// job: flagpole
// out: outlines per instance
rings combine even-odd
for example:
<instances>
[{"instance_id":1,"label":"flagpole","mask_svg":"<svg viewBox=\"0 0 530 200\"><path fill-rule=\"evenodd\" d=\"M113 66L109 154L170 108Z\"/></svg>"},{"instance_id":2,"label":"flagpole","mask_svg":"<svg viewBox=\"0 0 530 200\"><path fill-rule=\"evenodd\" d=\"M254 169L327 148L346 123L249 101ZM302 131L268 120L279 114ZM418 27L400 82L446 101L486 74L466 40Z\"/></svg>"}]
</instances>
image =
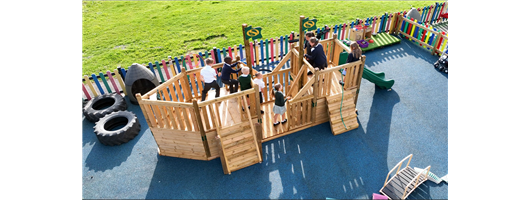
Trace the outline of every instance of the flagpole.
<instances>
[{"instance_id":1,"label":"flagpole","mask_svg":"<svg viewBox=\"0 0 530 200\"><path fill-rule=\"evenodd\" d=\"M301 67L303 63L304 55L304 40L305 38L303 26L303 21L305 18L304 16L300 16L300 27L299 32L300 30L299 37L299 62L298 62L299 64L297 68L298 71Z\"/></svg>"},{"instance_id":2,"label":"flagpole","mask_svg":"<svg viewBox=\"0 0 530 200\"><path fill-rule=\"evenodd\" d=\"M253 76L254 74L253 75L252 64L254 63L250 63L251 60L250 55L251 57L250 45L248 39L246 37L245 29L247 28L247 24L242 24L242 28L244 43L245 54L247 65L250 69L250 75Z\"/></svg>"}]
</instances>

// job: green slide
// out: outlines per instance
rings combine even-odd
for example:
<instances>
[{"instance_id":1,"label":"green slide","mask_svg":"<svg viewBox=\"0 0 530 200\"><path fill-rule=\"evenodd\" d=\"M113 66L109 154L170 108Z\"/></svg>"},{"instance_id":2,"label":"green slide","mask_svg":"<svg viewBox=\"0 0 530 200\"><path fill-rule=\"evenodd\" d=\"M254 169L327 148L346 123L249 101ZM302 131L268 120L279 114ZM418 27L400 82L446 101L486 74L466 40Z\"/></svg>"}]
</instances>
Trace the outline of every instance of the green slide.
<instances>
[{"instance_id":1,"label":"green slide","mask_svg":"<svg viewBox=\"0 0 530 200\"><path fill-rule=\"evenodd\" d=\"M392 79L385 79L385 75L384 72L374 72L364 67L364 69L362 77L363 78L373 83L379 87L383 89L390 89L394 84L394 80Z\"/></svg>"},{"instance_id":2,"label":"green slide","mask_svg":"<svg viewBox=\"0 0 530 200\"><path fill-rule=\"evenodd\" d=\"M374 72L364 67L364 69L362 77L363 78L373 83L379 87L383 89L390 89L394 84L394 80L392 79L385 79L385 75L384 72ZM339 61L339 65L345 64L347 60L348 53L344 51L340 54Z\"/></svg>"}]
</instances>

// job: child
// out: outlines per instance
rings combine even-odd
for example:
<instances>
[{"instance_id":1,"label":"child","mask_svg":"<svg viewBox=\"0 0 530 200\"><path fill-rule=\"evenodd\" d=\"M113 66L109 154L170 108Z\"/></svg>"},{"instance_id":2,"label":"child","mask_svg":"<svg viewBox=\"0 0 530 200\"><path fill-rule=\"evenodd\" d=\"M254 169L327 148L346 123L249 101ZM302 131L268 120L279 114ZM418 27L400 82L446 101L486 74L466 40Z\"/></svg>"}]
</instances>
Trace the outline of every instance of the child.
<instances>
[{"instance_id":1,"label":"child","mask_svg":"<svg viewBox=\"0 0 530 200\"><path fill-rule=\"evenodd\" d=\"M262 79L263 77L263 75L259 72L257 72L255 76L255 79L253 79L254 83L258 85L259 87L260 93L259 91L260 100L260 104L264 103L263 102L263 93L265 89L265 84ZM261 110L261 113L264 114L264 112L265 111Z\"/></svg>"},{"instance_id":2,"label":"child","mask_svg":"<svg viewBox=\"0 0 530 200\"><path fill-rule=\"evenodd\" d=\"M311 50L312 46L310 45L309 41L311 37L315 37L315 34L314 33L310 31L305 34L305 38L304 43L305 54L311 55ZM307 61L313 66L315 64L311 61Z\"/></svg>"},{"instance_id":3,"label":"child","mask_svg":"<svg viewBox=\"0 0 530 200\"><path fill-rule=\"evenodd\" d=\"M215 98L219 97L220 89L219 85L217 83L217 77L218 73L210 66L213 64L213 59L209 58L208 58L204 61L206 62L206 66L201 69L200 74L200 78L204 83L204 88L202 91L202 101L204 101L206 97L206 95L210 90L212 87L215 88L216 94L215 93Z\"/></svg>"},{"instance_id":4,"label":"child","mask_svg":"<svg viewBox=\"0 0 530 200\"><path fill-rule=\"evenodd\" d=\"M252 78L249 74L250 71L248 67L242 67L241 70L242 74L238 77L238 81L240 85L241 91L243 91L252 88L251 82L251 78ZM247 102L249 106L248 106L250 109L250 102L249 95L247 95Z\"/></svg>"},{"instance_id":5,"label":"child","mask_svg":"<svg viewBox=\"0 0 530 200\"><path fill-rule=\"evenodd\" d=\"M273 94L275 97L275 104L273 108L274 117L274 121L273 125L276 126L281 123L279 122L281 121L277 121L278 116L281 115L284 120L280 122L282 123L282 124L287 122L285 115L286 110L285 103L288 100L292 98L288 97L285 98L284 94L281 91L283 90L283 86L279 83L276 83L274 87Z\"/></svg>"},{"instance_id":6,"label":"child","mask_svg":"<svg viewBox=\"0 0 530 200\"><path fill-rule=\"evenodd\" d=\"M353 42L350 46L350 51L351 51L348 56L346 64L347 63L349 63L357 61L360 59L362 52L363 51L359 48L359 44L355 42ZM346 76L346 71L345 68L342 72L342 75ZM344 85L344 82L340 80L339 83L342 85Z\"/></svg>"},{"instance_id":7,"label":"child","mask_svg":"<svg viewBox=\"0 0 530 200\"><path fill-rule=\"evenodd\" d=\"M237 73L242 69L234 70L231 68L234 67L241 62L234 62L232 65L232 58L228 56L226 58L225 56L224 62L225 62L222 68L221 77L221 82L225 84L229 85L230 94L234 93L238 91L238 86L239 82L238 81L234 79L230 79L230 74L233 73Z\"/></svg>"},{"instance_id":8,"label":"child","mask_svg":"<svg viewBox=\"0 0 530 200\"><path fill-rule=\"evenodd\" d=\"M360 48L358 43L354 42L350 45L350 51L351 51L349 55L348 56L347 63L358 61L360 59L362 52L362 50Z\"/></svg>"},{"instance_id":9,"label":"child","mask_svg":"<svg viewBox=\"0 0 530 200\"><path fill-rule=\"evenodd\" d=\"M322 46L319 42L315 37L311 37L309 41L309 43L311 46L311 52L307 54L304 55L305 57L309 62L314 64L313 68L314 67L317 70L323 70L327 68L327 58L324 51Z\"/></svg>"}]
</instances>

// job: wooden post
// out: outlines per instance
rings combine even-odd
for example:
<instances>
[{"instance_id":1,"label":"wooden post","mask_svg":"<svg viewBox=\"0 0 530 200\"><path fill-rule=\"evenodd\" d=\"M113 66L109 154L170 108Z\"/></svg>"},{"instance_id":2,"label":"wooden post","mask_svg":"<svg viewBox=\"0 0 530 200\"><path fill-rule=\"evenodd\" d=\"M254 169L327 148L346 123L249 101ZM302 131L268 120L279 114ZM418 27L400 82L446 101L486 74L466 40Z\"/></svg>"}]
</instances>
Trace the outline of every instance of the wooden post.
<instances>
[{"instance_id":1,"label":"wooden post","mask_svg":"<svg viewBox=\"0 0 530 200\"><path fill-rule=\"evenodd\" d=\"M305 59L304 56L304 44L305 36L303 28L303 20L306 18L303 16L304 15L300 16L299 41L299 59L297 65L299 65L295 68L297 72L302 66L304 64L303 59ZM304 82L306 77L302 76L298 83L299 85L303 85ZM304 73L306 72L301 72Z\"/></svg>"},{"instance_id":2,"label":"wooden post","mask_svg":"<svg viewBox=\"0 0 530 200\"><path fill-rule=\"evenodd\" d=\"M190 85L186 69L183 67L181 68L182 72L180 73L184 74L181 80L182 81L185 83L180 85L183 85L182 88L184 91L184 96L186 100L186 102L191 102L192 97Z\"/></svg>"},{"instance_id":3,"label":"wooden post","mask_svg":"<svg viewBox=\"0 0 530 200\"><path fill-rule=\"evenodd\" d=\"M247 24L242 24L242 29L244 42L245 54L247 65L250 68L252 68L252 65L250 55L251 57L250 49L250 45L248 39L246 39L245 27L246 28L247 28ZM254 75L253 70L250 70L250 75L252 76Z\"/></svg>"},{"instance_id":4,"label":"wooden post","mask_svg":"<svg viewBox=\"0 0 530 200\"><path fill-rule=\"evenodd\" d=\"M331 51L330 54L332 58L330 59L331 58L327 58L332 62L334 62L335 52L339 52L341 51L336 51L335 45L335 41L337 38L337 34L335 33L333 33L333 39L330 43L331 48L332 47L330 51ZM337 63L338 66L338 59L336 63Z\"/></svg>"},{"instance_id":5,"label":"wooden post","mask_svg":"<svg viewBox=\"0 0 530 200\"><path fill-rule=\"evenodd\" d=\"M312 114L312 122L315 123L317 119L316 113L318 97L320 92L319 88L319 84L321 79L319 79L320 73L322 72L316 70L313 76L315 78L315 82L313 85L313 96L314 94L313 101Z\"/></svg>"},{"instance_id":6,"label":"wooden post","mask_svg":"<svg viewBox=\"0 0 530 200\"><path fill-rule=\"evenodd\" d=\"M292 118L290 117L291 113L291 109L290 100L287 100L284 105L286 109L285 115L287 120L286 128L287 130L285 131L289 131L290 129L290 123L292 123ZM279 117L281 117L280 115Z\"/></svg>"},{"instance_id":7,"label":"wooden post","mask_svg":"<svg viewBox=\"0 0 530 200\"><path fill-rule=\"evenodd\" d=\"M260 90L259 87L256 83L255 85L254 83L253 88L255 92L255 100L256 110L255 108L258 121L260 118L261 120L262 115L261 117L261 111L260 96L260 92L259 94Z\"/></svg>"},{"instance_id":8,"label":"wooden post","mask_svg":"<svg viewBox=\"0 0 530 200\"><path fill-rule=\"evenodd\" d=\"M153 127L150 120L149 118L148 120L149 116L147 114L147 112L152 112L150 111L146 111L144 108L143 102L142 102L143 100L140 93L136 93L135 95L139 106L140 106L142 113L144 116L149 127Z\"/></svg>"},{"instance_id":9,"label":"wooden post","mask_svg":"<svg viewBox=\"0 0 530 200\"><path fill-rule=\"evenodd\" d=\"M206 154L207 158L211 156L210 149L208 144L207 139L202 121L200 112L197 101L196 99L193 99L193 106L195 114L196 119L198 123L199 130L201 135L201 137ZM205 117L207 117L206 115Z\"/></svg>"},{"instance_id":10,"label":"wooden post","mask_svg":"<svg viewBox=\"0 0 530 200\"><path fill-rule=\"evenodd\" d=\"M305 38L303 28L303 21L305 18L304 16L300 16L300 25L299 32L300 30L299 37L299 59L297 64L300 65L295 69L300 69L301 65L303 64L304 54L304 40Z\"/></svg>"},{"instance_id":11,"label":"wooden post","mask_svg":"<svg viewBox=\"0 0 530 200\"><path fill-rule=\"evenodd\" d=\"M355 100L354 102L356 109L357 107L357 102L359 94L359 93L361 86L360 86L362 78L361 79L364 69L364 68L366 57L367 56L363 55L361 57L362 64L360 65L361 69L359 69L359 75L356 76L359 77L357 83L356 82L357 88L356 94L357 93L355 96Z\"/></svg>"},{"instance_id":12,"label":"wooden post","mask_svg":"<svg viewBox=\"0 0 530 200\"><path fill-rule=\"evenodd\" d=\"M259 85L255 84L253 86L255 92L256 110L257 117L258 123L254 124L256 132L256 136L258 145L258 149L260 153L261 157L263 157L262 144L263 139L262 128L262 121L263 121L261 112L260 93Z\"/></svg>"}]
</instances>

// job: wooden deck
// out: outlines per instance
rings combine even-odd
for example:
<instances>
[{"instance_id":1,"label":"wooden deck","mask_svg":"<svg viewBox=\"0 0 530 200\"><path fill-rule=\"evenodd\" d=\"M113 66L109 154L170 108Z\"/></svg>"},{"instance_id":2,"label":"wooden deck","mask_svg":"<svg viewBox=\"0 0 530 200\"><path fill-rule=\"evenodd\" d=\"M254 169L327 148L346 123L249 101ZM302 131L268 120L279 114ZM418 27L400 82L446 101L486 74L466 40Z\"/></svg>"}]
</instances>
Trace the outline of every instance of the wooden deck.
<instances>
[{"instance_id":1,"label":"wooden deck","mask_svg":"<svg viewBox=\"0 0 530 200\"><path fill-rule=\"evenodd\" d=\"M287 129L288 124L286 123L275 126L273 126L274 114L272 110L274 105L274 101L272 101L263 103L261 110L265 111L262 117L262 129L263 139L266 140L276 138L275 136L291 133L292 131ZM228 127L242 122L242 103L238 102L235 98L222 101L219 105L219 112L221 124L222 127ZM340 71L336 71L331 74L331 81L323 80L321 84L328 83L326 84L331 84L331 95L342 94L341 86L338 81L343 79ZM215 90L210 90L207 95L206 100L215 99ZM220 94L221 97L229 94L225 87L221 87ZM302 97L310 95L313 95L313 88L309 88L307 92ZM212 115L211 115L209 109L207 112L210 119L202 119L213 124L211 120ZM281 115L278 120L282 121L281 120ZM332 65L328 66L332 68Z\"/></svg>"}]
</instances>

